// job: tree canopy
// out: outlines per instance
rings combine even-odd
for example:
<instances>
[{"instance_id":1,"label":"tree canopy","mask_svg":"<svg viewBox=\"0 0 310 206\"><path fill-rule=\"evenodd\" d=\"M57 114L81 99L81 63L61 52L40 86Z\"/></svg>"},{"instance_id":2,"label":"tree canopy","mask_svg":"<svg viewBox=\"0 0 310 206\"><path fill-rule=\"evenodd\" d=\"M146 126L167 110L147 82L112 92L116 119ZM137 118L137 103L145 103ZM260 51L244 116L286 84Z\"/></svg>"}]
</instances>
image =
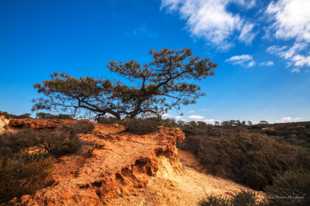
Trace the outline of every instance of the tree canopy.
<instances>
[{"instance_id":1,"label":"tree canopy","mask_svg":"<svg viewBox=\"0 0 310 206\"><path fill-rule=\"evenodd\" d=\"M179 109L181 105L193 104L197 98L203 94L196 82L205 78L213 74L216 64L212 63L209 59L193 56L190 49L175 50L163 49L159 51L151 50L152 60L149 64L140 64L136 61L132 60L124 63L115 61L110 62L108 65L109 70L118 74L130 80L127 84L120 81L114 82L107 79L97 79L89 77L76 78L64 73L55 73L51 75L51 79L34 85L35 89L43 96L34 100L33 110L43 110L67 112L75 114L83 111L88 111L98 116L112 116L119 119L126 118L133 118L144 115L160 115L173 108Z\"/></svg>"}]
</instances>

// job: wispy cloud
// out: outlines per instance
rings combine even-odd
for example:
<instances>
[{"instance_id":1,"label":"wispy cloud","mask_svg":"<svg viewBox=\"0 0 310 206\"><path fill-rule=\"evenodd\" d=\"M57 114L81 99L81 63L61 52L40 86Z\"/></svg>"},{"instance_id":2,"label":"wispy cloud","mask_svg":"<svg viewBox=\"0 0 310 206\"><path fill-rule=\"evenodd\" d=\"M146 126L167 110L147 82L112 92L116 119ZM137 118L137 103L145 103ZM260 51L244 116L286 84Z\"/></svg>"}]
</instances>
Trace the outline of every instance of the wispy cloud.
<instances>
[{"instance_id":1,"label":"wispy cloud","mask_svg":"<svg viewBox=\"0 0 310 206\"><path fill-rule=\"evenodd\" d=\"M245 20L241 18L239 14L234 14L226 9L230 3L234 3L244 7L248 8L248 5L254 6L256 1L250 0L251 4L247 4L245 0L162 0L162 8L167 8L169 11L178 12L181 16L186 22L187 27L193 36L196 37L202 38L216 45L217 47L226 48L231 46L231 43L228 43L228 40L232 37L235 32L240 33L240 40L249 43L254 39L255 35L256 34L252 33L253 25Z\"/></svg>"},{"instance_id":2,"label":"wispy cloud","mask_svg":"<svg viewBox=\"0 0 310 206\"><path fill-rule=\"evenodd\" d=\"M273 21L273 27L275 31L275 36L280 39L295 39L298 41L303 41L310 42L310 1L306 0L280 0L278 1L272 1L267 8L266 12Z\"/></svg>"},{"instance_id":3,"label":"wispy cloud","mask_svg":"<svg viewBox=\"0 0 310 206\"><path fill-rule=\"evenodd\" d=\"M274 45L267 48L267 52L271 54L276 55L283 59L288 61L288 65L294 67L295 71L299 71L299 69L306 66L310 66L310 52L309 55L307 55L302 54L302 53L305 49L306 48L310 46L305 43L295 43L291 46L278 46Z\"/></svg>"},{"instance_id":4,"label":"wispy cloud","mask_svg":"<svg viewBox=\"0 0 310 206\"><path fill-rule=\"evenodd\" d=\"M294 41L291 45L283 47L275 45L267 49L268 52L275 54L284 59L288 61L289 65L290 66L294 67L295 71L301 68L306 66L310 67L310 53L308 52L310 47L310 1L304 0L280 0L278 1L273 1L267 6L266 13L267 17L271 20L272 24L270 28L274 33L274 37L280 40L287 41Z\"/></svg>"},{"instance_id":5,"label":"wispy cloud","mask_svg":"<svg viewBox=\"0 0 310 206\"><path fill-rule=\"evenodd\" d=\"M243 55L238 55L230 57L231 58L226 59L226 62L228 62L232 64L239 65L246 67L253 67L256 63L253 57L254 56L252 56L248 54L241 54Z\"/></svg>"},{"instance_id":6,"label":"wispy cloud","mask_svg":"<svg viewBox=\"0 0 310 206\"><path fill-rule=\"evenodd\" d=\"M253 30L254 28L254 24L252 23L245 23L242 28L239 36L239 40L244 42L248 44L249 44L250 42L251 44L254 39L256 35L256 32L255 34Z\"/></svg>"}]
</instances>

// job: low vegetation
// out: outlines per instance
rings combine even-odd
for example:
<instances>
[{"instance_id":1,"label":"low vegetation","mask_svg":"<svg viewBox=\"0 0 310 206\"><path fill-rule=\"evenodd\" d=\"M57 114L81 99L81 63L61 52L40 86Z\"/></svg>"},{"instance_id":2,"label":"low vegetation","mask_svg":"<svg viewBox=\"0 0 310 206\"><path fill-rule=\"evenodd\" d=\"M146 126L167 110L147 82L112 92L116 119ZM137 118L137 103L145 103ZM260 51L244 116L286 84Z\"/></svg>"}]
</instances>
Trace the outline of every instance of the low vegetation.
<instances>
[{"instance_id":1,"label":"low vegetation","mask_svg":"<svg viewBox=\"0 0 310 206\"><path fill-rule=\"evenodd\" d=\"M306 148L291 144L283 138L269 135L264 130L252 127L242 126L217 126L207 125L202 122L193 122L189 123L184 123L180 125L186 134L185 143L179 146L190 151L197 156L200 161L209 172L216 175L231 179L242 184L249 186L254 189L266 191L271 199L269 204L278 205L309 205L309 197L310 193L308 180L310 173L310 155ZM279 195L280 198L271 198ZM284 204L284 202L290 202L290 204ZM290 198L290 201L286 200Z\"/></svg>"},{"instance_id":2,"label":"low vegetation","mask_svg":"<svg viewBox=\"0 0 310 206\"><path fill-rule=\"evenodd\" d=\"M160 125L160 121L158 119L154 119L150 118L148 119L128 119L124 120L123 124L124 124L127 130L127 132L134 134L144 134L151 133L157 131Z\"/></svg>"},{"instance_id":3,"label":"low vegetation","mask_svg":"<svg viewBox=\"0 0 310 206\"><path fill-rule=\"evenodd\" d=\"M94 128L93 124L87 121L77 121L77 123L61 127L56 129L38 129L24 128L12 133L5 133L0 136L0 205L15 197L19 197L24 194L31 194L40 189L52 184L53 182L49 175L49 174L52 169L54 159L62 155L76 153L81 148L81 143L77 133L85 133L90 131Z\"/></svg>"},{"instance_id":4,"label":"low vegetation","mask_svg":"<svg viewBox=\"0 0 310 206\"><path fill-rule=\"evenodd\" d=\"M267 206L267 203L260 201L256 200L258 199L255 194L256 193L245 191L243 191L238 193L231 198L216 196L210 196L205 199L206 200L201 201L200 206Z\"/></svg>"}]
</instances>

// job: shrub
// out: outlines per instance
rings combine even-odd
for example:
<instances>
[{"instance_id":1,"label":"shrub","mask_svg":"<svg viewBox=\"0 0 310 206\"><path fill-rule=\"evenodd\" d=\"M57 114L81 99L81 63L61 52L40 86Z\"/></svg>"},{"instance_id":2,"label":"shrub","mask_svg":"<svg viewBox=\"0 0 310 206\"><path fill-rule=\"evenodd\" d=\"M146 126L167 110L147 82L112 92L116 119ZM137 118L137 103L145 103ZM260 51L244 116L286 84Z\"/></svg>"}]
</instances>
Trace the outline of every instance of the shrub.
<instances>
[{"instance_id":1,"label":"shrub","mask_svg":"<svg viewBox=\"0 0 310 206\"><path fill-rule=\"evenodd\" d=\"M200 206L232 206L231 201L229 199L221 197L214 196L210 196L205 200L201 201Z\"/></svg>"},{"instance_id":2,"label":"shrub","mask_svg":"<svg viewBox=\"0 0 310 206\"><path fill-rule=\"evenodd\" d=\"M60 114L56 115L48 113L43 112L39 112L37 113L36 114L36 118L43 119L73 119L73 116L68 114Z\"/></svg>"},{"instance_id":3,"label":"shrub","mask_svg":"<svg viewBox=\"0 0 310 206\"><path fill-rule=\"evenodd\" d=\"M231 198L227 198L219 196L210 196L205 200L201 201L200 206L263 206L263 205L267 206L266 203L257 201L257 198L254 192L243 191L236 194L236 195Z\"/></svg>"},{"instance_id":4,"label":"shrub","mask_svg":"<svg viewBox=\"0 0 310 206\"><path fill-rule=\"evenodd\" d=\"M128 119L124 120L124 124L128 132L134 134L144 134L151 133L157 131L160 125L160 123L158 119L148 118L150 119Z\"/></svg>"},{"instance_id":5,"label":"shrub","mask_svg":"<svg viewBox=\"0 0 310 206\"><path fill-rule=\"evenodd\" d=\"M52 183L52 182L48 175L52 167L52 156L58 156L66 154L70 154L78 151L82 145L76 132L86 131L86 127L77 129L78 126L76 124L74 128L68 130L64 128L59 128L54 130L48 129L42 129L36 130L27 128L14 133L6 133L0 136L0 204L4 202L8 201L14 197L18 197L24 194L30 194ZM87 123L87 132L90 127Z\"/></svg>"},{"instance_id":6,"label":"shrub","mask_svg":"<svg viewBox=\"0 0 310 206\"><path fill-rule=\"evenodd\" d=\"M0 204L9 200L15 197L20 197L21 195L34 193L37 190L45 187L51 184L52 180L48 176L50 170L52 166L51 159L47 158L34 160L30 158L22 157L12 157L10 158L1 158L0 161Z\"/></svg>"},{"instance_id":7,"label":"shrub","mask_svg":"<svg viewBox=\"0 0 310 206\"><path fill-rule=\"evenodd\" d=\"M262 134L250 132L245 128L235 127L217 127L195 123L191 123L183 127L187 137L182 147L191 151L195 154L208 171L212 174L229 178L258 190L261 190L268 185L272 185L274 177L287 171L293 168L309 168L309 153L303 152L298 148L287 143L271 139Z\"/></svg>"},{"instance_id":8,"label":"shrub","mask_svg":"<svg viewBox=\"0 0 310 206\"><path fill-rule=\"evenodd\" d=\"M81 145L80 139L79 138L74 132L65 130L57 130L59 131L55 131L41 134L41 143L48 153L57 157L62 155L75 153L76 152L80 149Z\"/></svg>"},{"instance_id":9,"label":"shrub","mask_svg":"<svg viewBox=\"0 0 310 206\"><path fill-rule=\"evenodd\" d=\"M273 185L265 187L265 190L269 196L270 206L292 206L290 205L298 206L310 206L310 175L309 171L296 170L294 171L287 171L284 175L280 175L275 178Z\"/></svg>"},{"instance_id":10,"label":"shrub","mask_svg":"<svg viewBox=\"0 0 310 206\"><path fill-rule=\"evenodd\" d=\"M113 117L100 117L96 118L96 121L99 123L108 124L113 124L122 122L118 119Z\"/></svg>"},{"instance_id":11,"label":"shrub","mask_svg":"<svg viewBox=\"0 0 310 206\"><path fill-rule=\"evenodd\" d=\"M69 130L74 133L87 133L91 132L94 128L94 124L91 122L87 120L78 120L80 121L75 121L73 124L67 125L64 126L65 129Z\"/></svg>"}]
</instances>

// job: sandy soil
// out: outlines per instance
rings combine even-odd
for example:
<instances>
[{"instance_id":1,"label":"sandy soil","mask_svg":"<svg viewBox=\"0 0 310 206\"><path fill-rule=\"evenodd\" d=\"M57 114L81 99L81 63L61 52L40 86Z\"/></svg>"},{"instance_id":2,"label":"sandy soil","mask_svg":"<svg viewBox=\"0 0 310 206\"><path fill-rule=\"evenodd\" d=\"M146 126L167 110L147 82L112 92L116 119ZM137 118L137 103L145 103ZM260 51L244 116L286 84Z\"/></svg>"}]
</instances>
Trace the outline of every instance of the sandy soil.
<instances>
[{"instance_id":1,"label":"sandy soil","mask_svg":"<svg viewBox=\"0 0 310 206\"><path fill-rule=\"evenodd\" d=\"M198 205L201 200L210 195L232 196L233 194L242 190L249 190L249 188L239 185L231 181L221 178L206 174L204 172L201 166L191 153L184 151L179 151L179 155L181 162L179 162L179 166L177 166L168 159L164 157L160 157L160 165L156 177L153 177L149 182L146 188L124 197L115 199L108 205L129 206L171 206L176 205L181 206Z\"/></svg>"}]
</instances>

